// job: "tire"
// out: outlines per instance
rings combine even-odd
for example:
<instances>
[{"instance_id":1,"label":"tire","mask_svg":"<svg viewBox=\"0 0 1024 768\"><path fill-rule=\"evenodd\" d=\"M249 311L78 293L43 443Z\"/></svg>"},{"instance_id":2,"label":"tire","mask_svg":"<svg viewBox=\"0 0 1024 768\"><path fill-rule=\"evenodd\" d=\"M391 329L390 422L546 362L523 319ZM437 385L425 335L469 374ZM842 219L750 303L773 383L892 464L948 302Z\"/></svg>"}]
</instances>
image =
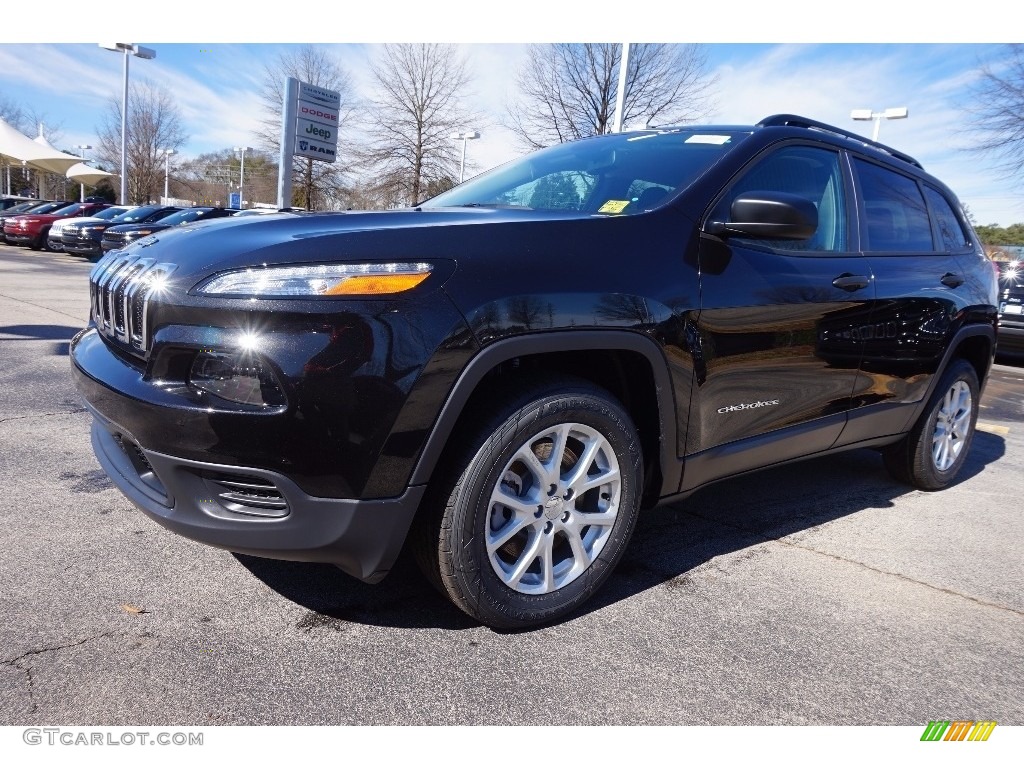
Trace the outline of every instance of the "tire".
<instances>
[{"instance_id":1,"label":"tire","mask_svg":"<svg viewBox=\"0 0 1024 768\"><path fill-rule=\"evenodd\" d=\"M40 232L39 233L39 237L35 239L29 247L34 251L46 251L50 250L49 246L46 242L46 239L49 235L51 228L47 227Z\"/></svg>"},{"instance_id":2,"label":"tire","mask_svg":"<svg viewBox=\"0 0 1024 768\"><path fill-rule=\"evenodd\" d=\"M896 479L923 490L940 490L951 484L964 464L972 442L979 410L979 383L974 369L966 360L958 359L953 361L944 373L931 398L925 411L905 438L883 452L886 467Z\"/></svg>"},{"instance_id":3,"label":"tire","mask_svg":"<svg viewBox=\"0 0 1024 768\"><path fill-rule=\"evenodd\" d=\"M462 610L485 625L498 629L521 629L557 620L570 614L594 594L620 561L635 526L642 490L643 464L639 437L627 413L611 394L585 381L562 377L541 383L530 382L488 394L487 403L505 403L489 410L471 412L465 422L476 428L457 430L449 444L457 448L428 497L427 513L414 531L416 559L430 580Z\"/></svg>"}]
</instances>

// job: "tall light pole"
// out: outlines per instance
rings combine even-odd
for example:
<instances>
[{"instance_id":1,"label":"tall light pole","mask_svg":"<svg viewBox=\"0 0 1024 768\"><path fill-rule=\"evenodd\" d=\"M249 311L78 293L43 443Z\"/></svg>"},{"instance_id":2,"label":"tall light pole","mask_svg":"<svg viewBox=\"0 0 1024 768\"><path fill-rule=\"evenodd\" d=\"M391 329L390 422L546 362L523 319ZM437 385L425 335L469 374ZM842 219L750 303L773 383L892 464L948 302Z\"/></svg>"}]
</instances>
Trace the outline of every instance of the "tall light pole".
<instances>
[{"instance_id":1,"label":"tall light pole","mask_svg":"<svg viewBox=\"0 0 1024 768\"><path fill-rule=\"evenodd\" d=\"M94 148L90 145L76 145L76 147L82 151L81 155L83 164L87 164L86 163L85 151ZM80 182L80 202L85 202L84 187L84 182Z\"/></svg>"},{"instance_id":2,"label":"tall light pole","mask_svg":"<svg viewBox=\"0 0 1024 768\"><path fill-rule=\"evenodd\" d=\"M466 147L467 141L480 138L480 133L476 131L470 131L452 134L448 137L452 140L462 140L462 147L459 183L461 184L464 179L464 173L466 153Z\"/></svg>"},{"instance_id":3,"label":"tall light pole","mask_svg":"<svg viewBox=\"0 0 1024 768\"><path fill-rule=\"evenodd\" d=\"M152 49L135 44L123 43L99 43L99 47L116 52L122 52L124 57L123 72L123 94L121 116L121 133L120 204L126 204L127 142L127 120L129 85L129 57L134 56L144 59L152 59L156 58L156 52Z\"/></svg>"},{"instance_id":4,"label":"tall light pole","mask_svg":"<svg viewBox=\"0 0 1024 768\"><path fill-rule=\"evenodd\" d=\"M165 157L165 174L164 197L164 205L168 204L167 200L169 197L169 159L171 155L176 154L176 149L165 149L160 151Z\"/></svg>"},{"instance_id":5,"label":"tall light pole","mask_svg":"<svg viewBox=\"0 0 1024 768\"><path fill-rule=\"evenodd\" d=\"M239 193L239 207L240 209L244 208L244 160L246 151L253 151L253 147L243 146L241 147L234 147L234 152L241 152L240 176Z\"/></svg>"},{"instance_id":6,"label":"tall light pole","mask_svg":"<svg viewBox=\"0 0 1024 768\"><path fill-rule=\"evenodd\" d=\"M615 109L614 114L612 132L615 133L621 132L624 115L624 102L628 68L630 43L623 43L618 80L618 85Z\"/></svg>"},{"instance_id":7,"label":"tall light pole","mask_svg":"<svg viewBox=\"0 0 1024 768\"><path fill-rule=\"evenodd\" d=\"M908 108L904 107L898 108L888 108L881 112L874 112L869 109L856 109L851 111L851 119L864 121L873 120L874 122L872 140L877 141L879 136L880 126L882 119L904 119L908 117L909 113Z\"/></svg>"}]
</instances>

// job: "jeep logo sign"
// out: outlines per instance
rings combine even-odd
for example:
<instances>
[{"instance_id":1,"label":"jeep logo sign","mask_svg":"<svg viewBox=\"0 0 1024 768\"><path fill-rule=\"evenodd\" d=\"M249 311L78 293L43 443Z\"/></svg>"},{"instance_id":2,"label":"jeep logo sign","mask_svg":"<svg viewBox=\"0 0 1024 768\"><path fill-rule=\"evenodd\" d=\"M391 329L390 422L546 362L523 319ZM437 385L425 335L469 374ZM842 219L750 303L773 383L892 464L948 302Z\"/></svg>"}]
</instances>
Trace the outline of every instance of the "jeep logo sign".
<instances>
[{"instance_id":1,"label":"jeep logo sign","mask_svg":"<svg viewBox=\"0 0 1024 768\"><path fill-rule=\"evenodd\" d=\"M305 139L311 139L327 143L336 143L336 128L320 124L309 120L299 119L297 122L296 134L298 138Z\"/></svg>"}]
</instances>

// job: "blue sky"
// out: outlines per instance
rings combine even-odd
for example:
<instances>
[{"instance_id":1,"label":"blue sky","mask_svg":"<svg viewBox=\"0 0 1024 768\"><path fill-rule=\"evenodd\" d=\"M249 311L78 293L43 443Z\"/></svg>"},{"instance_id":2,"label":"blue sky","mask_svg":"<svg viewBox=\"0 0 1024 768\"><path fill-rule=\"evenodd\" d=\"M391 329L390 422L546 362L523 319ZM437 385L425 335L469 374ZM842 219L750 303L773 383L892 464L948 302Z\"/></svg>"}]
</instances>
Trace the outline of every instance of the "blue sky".
<instances>
[{"instance_id":1,"label":"blue sky","mask_svg":"<svg viewBox=\"0 0 1024 768\"><path fill-rule=\"evenodd\" d=\"M1024 220L1024 197L969 151L970 91L981 63L995 60L1001 47L985 40L981 20L992 21L985 2L973 3L976 15L958 21L955 31L922 27L913 10L871 0L856 4L863 12L841 24L821 16L821 3L788 2L766 15L764 3L732 2L725 18L720 8L660 0L641 5L604 2L550 4L527 0L501 7L502 18L487 24L475 6L428 6L390 0L387 17L340 6L310 20L276 18L239 3L223 10L192 2L175 2L163 16L155 8L150 19L139 5L132 19L90 19L77 3L52 3L53 23L30 31L8 23L13 13L29 12L24 4L6 14L0 34L0 95L44 114L61 131L60 147L97 143L96 130L105 101L120 94L122 57L97 47L96 40L128 40L155 48L156 60L132 59L131 77L149 80L174 92L190 137L182 157L241 144L257 145L253 132L263 113L259 95L265 66L290 44L309 41L329 47L365 96L372 90L367 68L382 42L432 41L457 43L476 77L468 104L489 116L478 128L483 137L469 144L468 156L478 171L520 155L521 149L499 123L515 91L513 75L525 58L526 43L560 40L633 40L706 43L718 101L710 121L750 124L771 113L791 112L870 134L871 123L853 123L848 113L855 108L909 107L910 119L882 123L880 140L910 154L952 187L982 223L1008 224ZM899 43L880 36L899 32Z\"/></svg>"}]
</instances>

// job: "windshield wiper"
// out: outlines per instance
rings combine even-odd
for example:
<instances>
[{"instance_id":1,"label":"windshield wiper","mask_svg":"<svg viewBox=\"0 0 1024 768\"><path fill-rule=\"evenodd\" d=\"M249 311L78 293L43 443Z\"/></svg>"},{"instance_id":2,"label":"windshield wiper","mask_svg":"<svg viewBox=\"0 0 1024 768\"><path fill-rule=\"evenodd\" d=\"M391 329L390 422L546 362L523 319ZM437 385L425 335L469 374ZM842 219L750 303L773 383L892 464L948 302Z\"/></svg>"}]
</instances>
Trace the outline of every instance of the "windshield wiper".
<instances>
[{"instance_id":1,"label":"windshield wiper","mask_svg":"<svg viewBox=\"0 0 1024 768\"><path fill-rule=\"evenodd\" d=\"M522 205L497 203L467 203L449 207L487 208L504 209L534 210L531 207Z\"/></svg>"}]
</instances>

